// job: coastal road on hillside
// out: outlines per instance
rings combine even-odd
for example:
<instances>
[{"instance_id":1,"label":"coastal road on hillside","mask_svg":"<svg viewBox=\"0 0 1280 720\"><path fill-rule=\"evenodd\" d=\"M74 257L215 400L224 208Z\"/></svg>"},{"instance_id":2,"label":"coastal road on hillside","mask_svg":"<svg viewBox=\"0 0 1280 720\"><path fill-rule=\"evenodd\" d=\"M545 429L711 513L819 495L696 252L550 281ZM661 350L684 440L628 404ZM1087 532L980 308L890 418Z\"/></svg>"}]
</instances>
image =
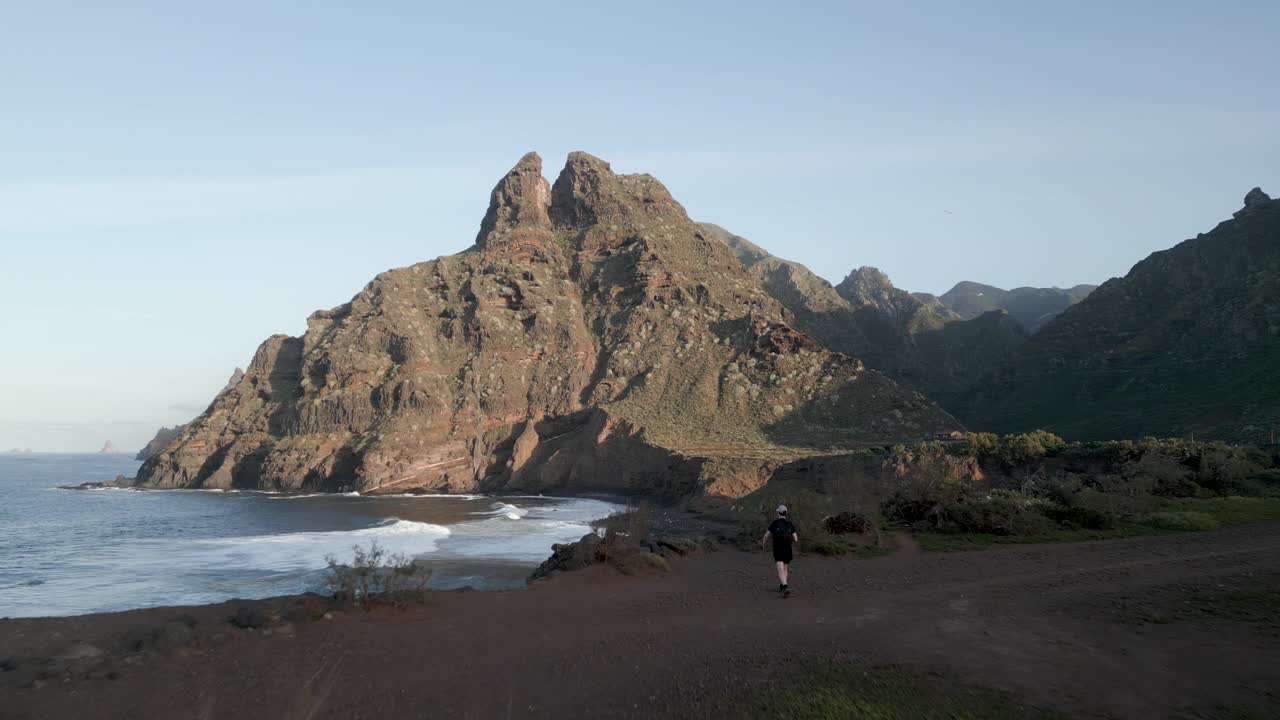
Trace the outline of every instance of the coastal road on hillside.
<instances>
[{"instance_id":1,"label":"coastal road on hillside","mask_svg":"<svg viewBox=\"0 0 1280 720\"><path fill-rule=\"evenodd\" d=\"M299 625L290 636L264 636L219 625L227 608L196 608L201 624L228 628L190 647L119 668L119 677L49 682L39 689L5 688L0 718L457 718L700 717L726 715L743 694L830 659L899 664L1017 693L1030 702L1081 717L1163 718L1220 704L1255 705L1280 686L1280 635L1274 627L1191 613L1197 599L1256 589L1280 590L1280 525L1214 532L1073 544L1013 547L956 554L902 554L867 561L800 556L795 563L792 598L778 598L768 556L729 550L678 561L667 577L626 578L603 568L562 576L523 592L439 594L428 607L360 613ZM162 609L110 616L0 622L0 656L38 638L103 643L133 622L161 623L178 610Z\"/></svg>"}]
</instances>

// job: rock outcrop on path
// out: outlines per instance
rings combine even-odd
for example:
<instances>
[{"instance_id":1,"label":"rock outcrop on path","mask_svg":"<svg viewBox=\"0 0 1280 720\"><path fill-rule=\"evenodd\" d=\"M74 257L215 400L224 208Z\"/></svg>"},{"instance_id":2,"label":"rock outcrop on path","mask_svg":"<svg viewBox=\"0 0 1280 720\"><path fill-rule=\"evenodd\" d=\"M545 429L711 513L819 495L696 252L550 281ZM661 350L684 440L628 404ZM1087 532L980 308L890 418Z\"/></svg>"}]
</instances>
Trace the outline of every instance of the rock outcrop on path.
<instances>
[{"instance_id":1,"label":"rock outcrop on path","mask_svg":"<svg viewBox=\"0 0 1280 720\"><path fill-rule=\"evenodd\" d=\"M692 220L661 184L649 175L616 175L605 162L584 153L572 153L553 186L542 177L540 157L530 152L496 185L474 245L462 253L382 273L348 303L312 314L303 337L273 336L261 345L242 377L219 394L205 412L141 467L136 482L151 488L201 487L374 492L593 491L686 495L711 485L750 488L754 462L915 439L959 425L933 402L793 327L791 315L725 245ZM725 485L718 474L741 471L750 479Z\"/></svg>"}]
</instances>

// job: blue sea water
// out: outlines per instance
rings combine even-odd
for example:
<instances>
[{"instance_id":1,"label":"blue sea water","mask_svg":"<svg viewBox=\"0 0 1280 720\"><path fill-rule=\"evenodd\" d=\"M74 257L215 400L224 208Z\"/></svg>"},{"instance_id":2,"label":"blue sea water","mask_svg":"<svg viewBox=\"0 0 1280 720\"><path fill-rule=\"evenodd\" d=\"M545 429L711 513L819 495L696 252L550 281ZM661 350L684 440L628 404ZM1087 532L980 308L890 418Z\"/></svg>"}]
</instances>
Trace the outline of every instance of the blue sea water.
<instances>
[{"instance_id":1,"label":"blue sea water","mask_svg":"<svg viewBox=\"0 0 1280 720\"><path fill-rule=\"evenodd\" d=\"M0 617L68 615L156 606L215 602L232 598L256 598L324 589L327 557L350 558L354 548L375 542L388 551L421 558L433 567L431 586L441 589L469 586L482 590L520 588L531 570L549 555L552 543L574 541L590 530L589 522L621 509L616 503L597 499L543 497L292 495L210 491L62 490L58 486L113 479L117 474L133 475L140 464L124 455L8 454L0 456Z\"/></svg>"}]
</instances>

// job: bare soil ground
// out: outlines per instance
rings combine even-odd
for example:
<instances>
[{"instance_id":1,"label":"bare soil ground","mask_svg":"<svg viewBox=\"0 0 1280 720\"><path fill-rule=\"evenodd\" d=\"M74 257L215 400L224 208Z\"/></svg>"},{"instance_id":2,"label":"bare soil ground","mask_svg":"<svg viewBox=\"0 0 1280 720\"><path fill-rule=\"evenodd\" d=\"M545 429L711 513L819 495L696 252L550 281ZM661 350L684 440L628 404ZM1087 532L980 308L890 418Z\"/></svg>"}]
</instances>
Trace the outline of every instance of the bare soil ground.
<instances>
[{"instance_id":1,"label":"bare soil ground","mask_svg":"<svg viewBox=\"0 0 1280 720\"><path fill-rule=\"evenodd\" d=\"M418 718L739 717L750 713L752 695L830 661L898 665L923 673L944 673L958 681L1011 692L1029 703L1075 717L1216 717L1223 707L1276 707L1280 685L1280 632L1265 600L1280 590L1280 525L1074 544L1009 547L955 554L903 553L876 559L799 557L794 566L793 597L780 599L767 555L729 550L679 560L668 577L625 578L604 567L561 576L522 592L435 594L427 606L349 613L265 633L234 628L225 621L237 604L71 618L0 621L0 659L11 658L0 678L0 718ZM17 687L32 658L47 657L85 642L107 652L92 672L46 678L38 687ZM140 653L121 652L121 636L170 621L183 612L196 624L191 641Z\"/></svg>"}]
</instances>

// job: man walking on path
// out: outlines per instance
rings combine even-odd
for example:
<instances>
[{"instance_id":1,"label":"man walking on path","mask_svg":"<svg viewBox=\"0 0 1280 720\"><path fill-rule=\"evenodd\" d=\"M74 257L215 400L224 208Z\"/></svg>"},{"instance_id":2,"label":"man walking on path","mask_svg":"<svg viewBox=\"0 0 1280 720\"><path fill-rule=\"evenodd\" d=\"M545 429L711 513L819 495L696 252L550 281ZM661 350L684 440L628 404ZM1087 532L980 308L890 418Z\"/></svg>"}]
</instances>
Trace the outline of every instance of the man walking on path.
<instances>
[{"instance_id":1,"label":"man walking on path","mask_svg":"<svg viewBox=\"0 0 1280 720\"><path fill-rule=\"evenodd\" d=\"M761 541L762 547L770 538L779 581L779 592L785 597L789 595L788 576L790 563L792 559L792 549L793 543L798 543L798 534L795 527L787 518L787 509L785 505L779 505L776 511L778 516L769 526Z\"/></svg>"}]
</instances>

